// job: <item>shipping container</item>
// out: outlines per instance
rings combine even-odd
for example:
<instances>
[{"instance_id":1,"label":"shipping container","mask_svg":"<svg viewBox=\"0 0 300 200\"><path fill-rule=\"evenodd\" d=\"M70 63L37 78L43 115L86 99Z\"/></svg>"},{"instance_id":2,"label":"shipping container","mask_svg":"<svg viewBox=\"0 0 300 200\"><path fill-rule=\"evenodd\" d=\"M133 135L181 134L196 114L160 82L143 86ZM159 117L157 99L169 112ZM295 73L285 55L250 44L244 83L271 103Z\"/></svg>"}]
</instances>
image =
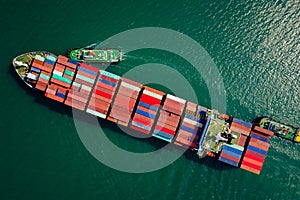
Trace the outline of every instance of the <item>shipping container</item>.
<instances>
[{"instance_id":1,"label":"shipping container","mask_svg":"<svg viewBox=\"0 0 300 200\"><path fill-rule=\"evenodd\" d=\"M242 164L240 167L240 168L248 171L256 174L260 174L260 170L257 170Z\"/></svg>"},{"instance_id":2,"label":"shipping container","mask_svg":"<svg viewBox=\"0 0 300 200\"><path fill-rule=\"evenodd\" d=\"M221 157L220 156L219 161L221 161L228 164L233 166L238 167L238 163L231 160L229 160L223 157Z\"/></svg>"},{"instance_id":3,"label":"shipping container","mask_svg":"<svg viewBox=\"0 0 300 200\"><path fill-rule=\"evenodd\" d=\"M232 156L223 152L221 152L220 157L233 161L237 163L239 163L240 159L240 157L238 158Z\"/></svg>"},{"instance_id":4,"label":"shipping container","mask_svg":"<svg viewBox=\"0 0 300 200\"><path fill-rule=\"evenodd\" d=\"M271 131L260 127L258 126L254 126L254 130L267 135L272 136L274 135L274 132Z\"/></svg>"},{"instance_id":5,"label":"shipping container","mask_svg":"<svg viewBox=\"0 0 300 200\"><path fill-rule=\"evenodd\" d=\"M233 122L240 124L249 128L253 127L252 126L252 124L248 122L246 122L236 118L233 118Z\"/></svg>"},{"instance_id":6,"label":"shipping container","mask_svg":"<svg viewBox=\"0 0 300 200\"><path fill-rule=\"evenodd\" d=\"M269 136L265 136L261 134L257 133L253 131L251 131L250 137L255 138L261 140L265 142L268 142L270 137Z\"/></svg>"}]
</instances>

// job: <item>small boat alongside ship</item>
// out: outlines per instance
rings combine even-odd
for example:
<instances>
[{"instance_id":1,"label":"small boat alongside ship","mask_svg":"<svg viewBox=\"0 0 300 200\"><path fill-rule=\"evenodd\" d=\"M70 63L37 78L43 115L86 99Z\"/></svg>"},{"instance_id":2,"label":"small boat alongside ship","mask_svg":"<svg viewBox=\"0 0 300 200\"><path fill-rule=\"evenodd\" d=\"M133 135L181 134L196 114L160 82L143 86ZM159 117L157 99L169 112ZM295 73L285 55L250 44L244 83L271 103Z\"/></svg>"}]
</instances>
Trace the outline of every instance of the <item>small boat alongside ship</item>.
<instances>
[{"instance_id":1,"label":"small boat alongside ship","mask_svg":"<svg viewBox=\"0 0 300 200\"><path fill-rule=\"evenodd\" d=\"M75 49L70 49L67 54L70 58L71 59L80 62L88 62L107 63L114 63L116 64L122 61L122 51L121 53L120 49L114 48L105 48L101 49L99 48L95 49L87 48L79 48Z\"/></svg>"},{"instance_id":2,"label":"small boat alongside ship","mask_svg":"<svg viewBox=\"0 0 300 200\"><path fill-rule=\"evenodd\" d=\"M46 97L77 109L126 127L141 134L147 134L174 145L195 151L200 159L206 156L214 157L222 162L257 174L261 172L270 144L270 139L274 134L299 143L299 129L289 125L264 117L259 119L258 123L251 123L220 113L216 110L210 109L184 99L174 96L106 71L97 68L75 59L60 55L55 55L46 51L26 53L16 57L12 63L15 70L24 83L33 89L42 92ZM75 56L79 50L74 50Z\"/></svg>"},{"instance_id":3,"label":"small boat alongside ship","mask_svg":"<svg viewBox=\"0 0 300 200\"><path fill-rule=\"evenodd\" d=\"M276 136L295 142L300 142L300 129L291 125L273 119L268 117L261 117L257 119L256 120L260 127L267 129L273 132Z\"/></svg>"}]
</instances>

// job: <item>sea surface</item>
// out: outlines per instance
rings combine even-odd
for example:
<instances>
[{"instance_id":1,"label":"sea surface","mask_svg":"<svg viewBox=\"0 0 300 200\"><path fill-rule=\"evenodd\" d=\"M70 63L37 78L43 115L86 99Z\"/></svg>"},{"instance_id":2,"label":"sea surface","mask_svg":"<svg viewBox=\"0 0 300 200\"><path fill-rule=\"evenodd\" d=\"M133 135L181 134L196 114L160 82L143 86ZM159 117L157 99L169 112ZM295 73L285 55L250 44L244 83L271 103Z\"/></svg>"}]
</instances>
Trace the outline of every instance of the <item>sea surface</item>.
<instances>
[{"instance_id":1,"label":"sea surface","mask_svg":"<svg viewBox=\"0 0 300 200\"><path fill-rule=\"evenodd\" d=\"M300 79L300 9L298 0L283 0L217 1L213 0L193 1L132 1L74 1L70 0L50 1L15 1L1 0L0 13L1 36L0 41L0 90L1 94L0 107L0 200L24 199L173 199L272 200L300 200L300 145L274 137L271 141L271 147L260 175L256 175L241 169L233 168L211 159L198 160L193 154L187 153L163 169L146 173L129 173L116 170L101 163L88 152L77 133L71 111L64 106L46 99L27 88L18 78L11 68L11 62L14 57L22 53L35 50L46 50L57 54L64 54L69 48L86 46L94 43L98 44L116 34L136 28L149 27L159 27L174 30L191 38L203 47L211 57L222 77L226 95L226 113L246 121L251 121L257 117L266 115L295 125L300 126L299 98ZM205 74L200 74L194 70L190 63L171 52L153 49L143 49L125 53L125 60L117 66L107 68L120 76L139 65L150 63L160 63L169 66L184 76L197 93L198 103L207 107L211 106L210 94L204 80ZM156 148L158 140L146 141L127 136L114 125L100 120L105 128L105 134L113 143L133 152L149 152ZM86 123L85 131L98 128L82 119L80 123ZM157 84L157 88L172 93L170 88ZM136 80L148 74L142 71L136 75ZM149 73L157 68L147 67Z\"/></svg>"}]
</instances>

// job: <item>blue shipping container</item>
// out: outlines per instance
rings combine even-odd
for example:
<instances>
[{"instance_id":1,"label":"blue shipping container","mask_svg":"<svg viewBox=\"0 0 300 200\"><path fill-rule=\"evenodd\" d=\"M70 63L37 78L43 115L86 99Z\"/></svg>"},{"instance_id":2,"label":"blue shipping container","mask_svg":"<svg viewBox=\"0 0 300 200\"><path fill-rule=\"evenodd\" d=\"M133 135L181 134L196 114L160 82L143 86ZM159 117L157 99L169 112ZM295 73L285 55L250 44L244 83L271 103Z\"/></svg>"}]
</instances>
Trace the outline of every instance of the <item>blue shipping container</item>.
<instances>
[{"instance_id":1,"label":"blue shipping container","mask_svg":"<svg viewBox=\"0 0 300 200\"><path fill-rule=\"evenodd\" d=\"M100 78L99 81L103 83L111 86L114 87L116 86L116 83L111 82L107 80L103 79Z\"/></svg>"},{"instance_id":2,"label":"blue shipping container","mask_svg":"<svg viewBox=\"0 0 300 200\"><path fill-rule=\"evenodd\" d=\"M267 153L267 152L261 149L254 147L250 145L249 144L248 149L256 152L261 154L266 155Z\"/></svg>"},{"instance_id":3,"label":"blue shipping container","mask_svg":"<svg viewBox=\"0 0 300 200\"><path fill-rule=\"evenodd\" d=\"M269 142L270 141L266 138L256 135L255 135L251 133L250 136L250 137L258 139L265 142Z\"/></svg>"},{"instance_id":4,"label":"blue shipping container","mask_svg":"<svg viewBox=\"0 0 300 200\"><path fill-rule=\"evenodd\" d=\"M84 68L80 66L79 65L77 69L80 71L82 71L90 74L94 76L97 76L98 74L98 72L95 72L88 69Z\"/></svg>"},{"instance_id":5,"label":"blue shipping container","mask_svg":"<svg viewBox=\"0 0 300 200\"><path fill-rule=\"evenodd\" d=\"M146 117L153 119L155 119L155 115L153 115L144 111L137 109L136 112L138 114L140 114Z\"/></svg>"},{"instance_id":6,"label":"blue shipping container","mask_svg":"<svg viewBox=\"0 0 300 200\"><path fill-rule=\"evenodd\" d=\"M223 150L231 151L231 152L241 155L242 153L242 151L238 149L225 145L223 145Z\"/></svg>"},{"instance_id":7,"label":"blue shipping container","mask_svg":"<svg viewBox=\"0 0 300 200\"><path fill-rule=\"evenodd\" d=\"M241 158L241 154L237 154L231 151L225 150L223 149L222 151L223 153L231 156L239 159Z\"/></svg>"},{"instance_id":8,"label":"blue shipping container","mask_svg":"<svg viewBox=\"0 0 300 200\"><path fill-rule=\"evenodd\" d=\"M181 125L180 129L181 127L181 129L194 134L197 134L198 130L198 126L197 129L192 129L183 125Z\"/></svg>"},{"instance_id":9,"label":"blue shipping container","mask_svg":"<svg viewBox=\"0 0 300 200\"><path fill-rule=\"evenodd\" d=\"M250 128L252 127L252 124L248 122L246 122L236 118L233 118L233 122L235 122L239 124L243 125Z\"/></svg>"},{"instance_id":10,"label":"blue shipping container","mask_svg":"<svg viewBox=\"0 0 300 200\"><path fill-rule=\"evenodd\" d=\"M64 99L65 97L65 95L58 92L57 91L56 96L60 97Z\"/></svg>"},{"instance_id":11,"label":"blue shipping container","mask_svg":"<svg viewBox=\"0 0 300 200\"><path fill-rule=\"evenodd\" d=\"M145 130L146 130L150 131L151 129L151 127L141 124L137 122L133 121L132 124L136 126Z\"/></svg>"},{"instance_id":12,"label":"blue shipping container","mask_svg":"<svg viewBox=\"0 0 300 200\"><path fill-rule=\"evenodd\" d=\"M220 156L219 161L221 161L225 163L230 164L230 165L238 167L238 163L227 159L222 157L221 158Z\"/></svg>"},{"instance_id":13,"label":"blue shipping container","mask_svg":"<svg viewBox=\"0 0 300 200\"><path fill-rule=\"evenodd\" d=\"M31 70L36 72L39 73L40 73L41 70L32 66L31 69Z\"/></svg>"},{"instance_id":14,"label":"blue shipping container","mask_svg":"<svg viewBox=\"0 0 300 200\"><path fill-rule=\"evenodd\" d=\"M45 59L45 61L43 62L50 64L50 65L54 65L55 63L55 62L51 60Z\"/></svg>"},{"instance_id":15,"label":"blue shipping container","mask_svg":"<svg viewBox=\"0 0 300 200\"><path fill-rule=\"evenodd\" d=\"M69 63L71 63L77 65L78 65L78 62L74 60L70 59L69 58Z\"/></svg>"},{"instance_id":16,"label":"blue shipping container","mask_svg":"<svg viewBox=\"0 0 300 200\"><path fill-rule=\"evenodd\" d=\"M151 105L144 102L139 102L139 104L137 105L139 105L146 108L151 110L156 111L158 110L158 107L154 106Z\"/></svg>"}]
</instances>

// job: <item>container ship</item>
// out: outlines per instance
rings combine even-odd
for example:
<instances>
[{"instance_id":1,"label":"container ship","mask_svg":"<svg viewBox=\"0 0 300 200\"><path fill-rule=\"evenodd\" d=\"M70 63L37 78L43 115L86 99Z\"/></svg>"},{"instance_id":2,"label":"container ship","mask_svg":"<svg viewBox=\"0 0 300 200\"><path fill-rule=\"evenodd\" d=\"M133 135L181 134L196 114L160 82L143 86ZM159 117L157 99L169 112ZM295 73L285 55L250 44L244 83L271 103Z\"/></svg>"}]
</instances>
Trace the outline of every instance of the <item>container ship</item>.
<instances>
[{"instance_id":1,"label":"container ship","mask_svg":"<svg viewBox=\"0 0 300 200\"><path fill-rule=\"evenodd\" d=\"M84 48L81 48L77 49L71 49L67 52L67 56L71 59L75 61L82 62L88 62L107 63L119 63L122 59L122 52L118 49L112 49L114 48L106 49L98 49Z\"/></svg>"},{"instance_id":2,"label":"container ship","mask_svg":"<svg viewBox=\"0 0 300 200\"><path fill-rule=\"evenodd\" d=\"M270 145L270 137L274 135L273 129L268 130L268 127L263 127L220 113L216 110L210 109L176 96L169 94L163 92L117 75L97 68L82 62L78 62L70 58L61 55L57 56L48 52L30 52L16 57L13 61L13 67L20 77L27 85L33 89L41 92L46 97L90 114L110 121L129 128L142 134L146 134L155 137L168 143L172 143L180 148L186 148L197 154L201 158L207 156L213 157L223 163L249 171L256 174L260 174Z\"/></svg>"}]
</instances>

